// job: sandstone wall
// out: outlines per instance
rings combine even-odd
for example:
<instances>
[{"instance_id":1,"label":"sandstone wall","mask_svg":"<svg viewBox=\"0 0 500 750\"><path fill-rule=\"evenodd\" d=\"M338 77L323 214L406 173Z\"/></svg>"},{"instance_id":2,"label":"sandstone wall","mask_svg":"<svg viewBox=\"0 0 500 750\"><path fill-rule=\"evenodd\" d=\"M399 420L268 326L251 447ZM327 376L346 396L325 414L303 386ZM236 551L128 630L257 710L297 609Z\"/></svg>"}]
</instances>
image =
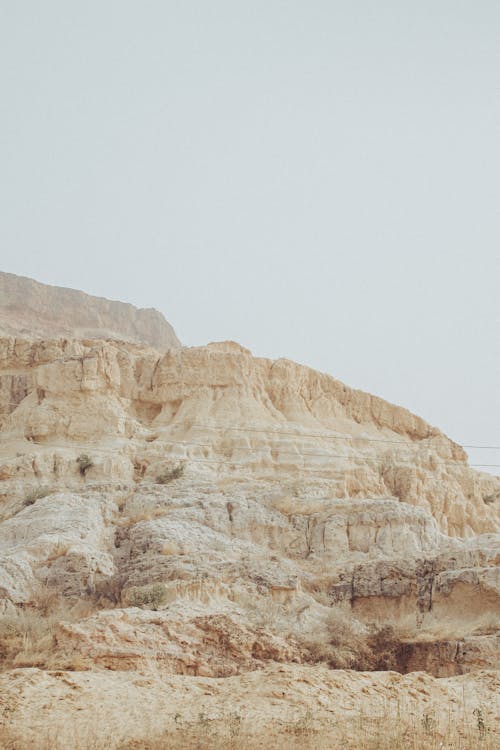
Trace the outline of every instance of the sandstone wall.
<instances>
[{"instance_id":1,"label":"sandstone wall","mask_svg":"<svg viewBox=\"0 0 500 750\"><path fill-rule=\"evenodd\" d=\"M432 710L442 723L456 708L456 695L467 688L489 726L494 727L495 708L481 708L498 686L500 594L500 480L469 468L464 450L414 414L291 361L260 359L233 342L165 352L132 343L89 339L4 337L0 339L0 622L8 636L0 639L0 657L10 669L0 679L9 707L6 728L17 741L47 750L35 741L51 716L50 748L71 746L70 727L83 732L96 703L129 701L140 714L139 721L122 721L108 711L94 739L80 747L124 747L120 742L153 736L147 723L166 716L158 726L173 748L182 714L182 743L192 730L194 748L206 740L207 720L197 724L196 713L215 707L199 695L215 695L223 730L230 728L235 705L254 706L247 748L276 732L276 718L296 703L338 715L338 700L359 706L359 691L386 701L416 695L417 727ZM448 684L418 672L406 678L389 671L364 674L339 670L339 665L360 669L426 670L437 677L455 676ZM14 655L11 633L31 616L43 636L25 632ZM330 725L321 742L345 744L337 726ZM303 719L296 725L300 750L306 746ZM378 704L363 702L378 727ZM369 645L373 633L381 635L375 647ZM67 696L77 690L79 703Z\"/></svg>"},{"instance_id":2,"label":"sandstone wall","mask_svg":"<svg viewBox=\"0 0 500 750\"><path fill-rule=\"evenodd\" d=\"M497 503L489 502L499 491L499 480L468 468L465 452L437 429L404 409L348 387L329 376L288 361L256 358L237 344L228 343L162 353L130 344L87 340L32 341L5 337L0 340L0 413L3 436L0 475L9 478L43 474L43 456L58 450L59 481L64 473L62 465L81 446L93 451L95 468L89 477L127 480L133 474L153 479L169 461L184 461L192 473L261 473L307 484L306 496L310 496L315 483L327 482L323 492L334 497L394 497L430 511L444 532L462 536L499 529ZM118 476L108 473L125 461L130 466Z\"/></svg>"}]
</instances>

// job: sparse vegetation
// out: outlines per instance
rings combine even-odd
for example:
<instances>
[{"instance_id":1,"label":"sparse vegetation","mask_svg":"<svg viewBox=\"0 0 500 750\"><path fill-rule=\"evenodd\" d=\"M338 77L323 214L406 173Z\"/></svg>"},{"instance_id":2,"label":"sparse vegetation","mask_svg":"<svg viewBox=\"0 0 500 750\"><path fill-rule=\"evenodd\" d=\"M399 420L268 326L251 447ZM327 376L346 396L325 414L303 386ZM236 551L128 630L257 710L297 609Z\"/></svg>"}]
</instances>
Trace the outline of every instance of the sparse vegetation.
<instances>
[{"instance_id":1,"label":"sparse vegetation","mask_svg":"<svg viewBox=\"0 0 500 750\"><path fill-rule=\"evenodd\" d=\"M46 559L47 563L51 563L60 558L66 556L70 548L70 543L59 540L56 545L48 555Z\"/></svg>"},{"instance_id":2,"label":"sparse vegetation","mask_svg":"<svg viewBox=\"0 0 500 750\"><path fill-rule=\"evenodd\" d=\"M492 495L487 496L483 497L483 502L488 505L495 503L495 501L499 499L499 495L492 494Z\"/></svg>"},{"instance_id":3,"label":"sparse vegetation","mask_svg":"<svg viewBox=\"0 0 500 750\"><path fill-rule=\"evenodd\" d=\"M423 731L427 734L432 734L436 729L436 722L435 718L432 713L425 712L421 719L421 724Z\"/></svg>"},{"instance_id":4,"label":"sparse vegetation","mask_svg":"<svg viewBox=\"0 0 500 750\"><path fill-rule=\"evenodd\" d=\"M38 500L43 498L51 494L52 490L46 486L38 486L29 491L25 497L22 504L26 507L34 504Z\"/></svg>"},{"instance_id":5,"label":"sparse vegetation","mask_svg":"<svg viewBox=\"0 0 500 750\"><path fill-rule=\"evenodd\" d=\"M307 640L303 642L307 660L313 663L323 662L333 669L351 669L364 671L397 670L404 647L400 636L392 626L384 626L380 628L373 626L365 630L344 611L336 607L332 607L327 625L327 635L319 635L315 640Z\"/></svg>"},{"instance_id":6,"label":"sparse vegetation","mask_svg":"<svg viewBox=\"0 0 500 750\"><path fill-rule=\"evenodd\" d=\"M149 521L169 515L170 509L167 507L163 507L159 506L154 508L146 508L130 516L125 516L119 521L118 526L123 527L132 526L143 521Z\"/></svg>"},{"instance_id":7,"label":"sparse vegetation","mask_svg":"<svg viewBox=\"0 0 500 750\"><path fill-rule=\"evenodd\" d=\"M370 655L366 668L377 671L388 670L400 670L401 664L405 649L405 645L401 638L401 634L391 625L386 625L379 628L373 628L367 639L367 644Z\"/></svg>"},{"instance_id":8,"label":"sparse vegetation","mask_svg":"<svg viewBox=\"0 0 500 750\"><path fill-rule=\"evenodd\" d=\"M77 457L76 461L78 465L80 474L83 477L85 477L88 470L94 466L92 459L86 453L82 453Z\"/></svg>"},{"instance_id":9,"label":"sparse vegetation","mask_svg":"<svg viewBox=\"0 0 500 750\"><path fill-rule=\"evenodd\" d=\"M397 710L386 710L377 718L365 716L362 711L351 716L317 716L309 709L294 716L284 716L257 726L251 718L237 714L211 716L202 711L195 717L184 716L177 712L171 719L172 730L158 734L144 721L144 738L118 741L105 733L101 734L94 724L77 723L74 729L68 724L63 731L56 726L50 727L28 746L34 750L64 750L70 746L76 750L100 750L112 746L120 750L262 750L269 747L279 750L381 750L496 750L498 737L477 719L484 717L479 706L470 715L462 705L459 712L440 726L432 713L406 715ZM27 750L27 744L19 738L21 733L3 725L0 729L0 747L4 750Z\"/></svg>"},{"instance_id":10,"label":"sparse vegetation","mask_svg":"<svg viewBox=\"0 0 500 750\"><path fill-rule=\"evenodd\" d=\"M56 653L56 636L58 623L62 621L74 622L91 614L94 608L94 603L77 599L68 600L49 587L43 587L38 593L31 604L20 607L0 617L0 669L8 669L16 667L27 667L77 669L89 668L87 664L84 668L82 658L76 653L70 655L61 662L61 656Z\"/></svg>"},{"instance_id":11,"label":"sparse vegetation","mask_svg":"<svg viewBox=\"0 0 500 750\"><path fill-rule=\"evenodd\" d=\"M333 750L337 748L344 750L493 750L496 746L496 739L478 720L478 715L482 716L480 708L473 711L474 720L469 720L463 706L462 713L463 721L454 721L449 717L445 726L439 726L432 713L405 717L399 710L386 711L376 719L365 716L362 711L348 718L333 718L318 717L309 709L298 715L270 722L256 731L250 720L237 714L226 716L210 717L202 711L193 719L183 719L179 713L174 716L174 730L159 737L121 743L118 750L211 750L261 750L270 746L278 750Z\"/></svg>"},{"instance_id":12,"label":"sparse vegetation","mask_svg":"<svg viewBox=\"0 0 500 750\"><path fill-rule=\"evenodd\" d=\"M185 471L185 464L176 464L178 465L169 468L164 471L156 477L156 483L164 485L182 477Z\"/></svg>"},{"instance_id":13,"label":"sparse vegetation","mask_svg":"<svg viewBox=\"0 0 500 750\"><path fill-rule=\"evenodd\" d=\"M128 600L131 606L157 610L165 600L167 591L165 585L161 583L156 583L148 586L138 587L131 588L128 593Z\"/></svg>"},{"instance_id":14,"label":"sparse vegetation","mask_svg":"<svg viewBox=\"0 0 500 750\"><path fill-rule=\"evenodd\" d=\"M127 577L123 574L118 573L112 576L104 578L97 582L93 594L93 600L97 608L102 607L107 608L119 606L122 602L122 591Z\"/></svg>"}]
</instances>

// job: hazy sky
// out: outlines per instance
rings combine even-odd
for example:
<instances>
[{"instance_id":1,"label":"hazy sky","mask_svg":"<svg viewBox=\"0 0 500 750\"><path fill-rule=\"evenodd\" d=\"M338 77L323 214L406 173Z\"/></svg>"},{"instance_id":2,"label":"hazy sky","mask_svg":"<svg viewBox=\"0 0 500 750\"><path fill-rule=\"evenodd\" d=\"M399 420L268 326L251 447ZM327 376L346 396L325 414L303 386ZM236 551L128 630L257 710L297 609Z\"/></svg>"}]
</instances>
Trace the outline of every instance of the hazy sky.
<instances>
[{"instance_id":1,"label":"hazy sky","mask_svg":"<svg viewBox=\"0 0 500 750\"><path fill-rule=\"evenodd\" d=\"M177 0L108 1L0 0L0 269L161 310L187 345L234 338L260 355L291 358L330 373L348 383L413 409L458 441L500 445L500 3L496 0L345 0ZM500 452L470 452L473 461L500 463Z\"/></svg>"}]
</instances>

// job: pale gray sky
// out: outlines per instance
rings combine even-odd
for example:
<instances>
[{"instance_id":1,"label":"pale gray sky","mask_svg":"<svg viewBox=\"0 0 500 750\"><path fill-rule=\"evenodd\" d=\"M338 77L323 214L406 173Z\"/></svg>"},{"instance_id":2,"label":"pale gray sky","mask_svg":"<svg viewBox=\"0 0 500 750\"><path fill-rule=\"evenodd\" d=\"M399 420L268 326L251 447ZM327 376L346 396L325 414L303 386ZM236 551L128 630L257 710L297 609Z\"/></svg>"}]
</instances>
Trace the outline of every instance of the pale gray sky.
<instances>
[{"instance_id":1,"label":"pale gray sky","mask_svg":"<svg viewBox=\"0 0 500 750\"><path fill-rule=\"evenodd\" d=\"M329 372L347 383L409 407L460 441L500 445L500 244L500 3L496 0L318 0L76 1L0 0L0 257L3 270L162 310L186 345L233 338L265 357L285 356ZM473 461L500 463L500 452L470 452Z\"/></svg>"}]
</instances>

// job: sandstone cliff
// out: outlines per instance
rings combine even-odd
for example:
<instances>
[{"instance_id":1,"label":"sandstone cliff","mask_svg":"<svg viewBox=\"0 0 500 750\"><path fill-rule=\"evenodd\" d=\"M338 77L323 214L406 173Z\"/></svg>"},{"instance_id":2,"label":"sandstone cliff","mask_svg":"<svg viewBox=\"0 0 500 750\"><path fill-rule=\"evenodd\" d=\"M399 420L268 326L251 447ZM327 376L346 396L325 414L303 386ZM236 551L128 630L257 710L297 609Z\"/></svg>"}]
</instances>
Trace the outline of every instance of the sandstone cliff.
<instances>
[{"instance_id":1,"label":"sandstone cliff","mask_svg":"<svg viewBox=\"0 0 500 750\"><path fill-rule=\"evenodd\" d=\"M165 737L168 747L266 747L373 746L350 743L346 727L357 714L361 694L368 735L380 724L392 743L372 747L397 747L393 732L404 705L411 737L426 727L420 748L439 737L460 746L458 723L465 695L480 746L498 738L498 669L500 661L500 479L473 470L462 448L412 413L293 362L259 359L234 342L164 351L121 341L4 337L0 342L0 657L6 670L0 681L7 706L4 735L26 748L156 747L150 737ZM92 735L78 745L70 731ZM40 738L49 724L51 734L45 746ZM89 720L104 706L100 723Z\"/></svg>"},{"instance_id":2,"label":"sandstone cliff","mask_svg":"<svg viewBox=\"0 0 500 750\"><path fill-rule=\"evenodd\" d=\"M159 312L153 309L138 309L132 305L89 295L77 290L46 285L31 279L0 271L0 333L8 335L18 335L41 338L63 337L70 338L96 338L121 340L154 346L161 350L179 347L180 343L172 327Z\"/></svg>"},{"instance_id":3,"label":"sandstone cliff","mask_svg":"<svg viewBox=\"0 0 500 750\"><path fill-rule=\"evenodd\" d=\"M392 497L429 510L443 531L457 537L500 529L495 497L500 483L494 477L469 469L464 451L435 428L404 409L348 387L329 376L285 360L274 361L255 358L241 346L229 342L202 347L158 352L117 342L52 340L39 342L25 339L0 338L0 416L3 435L1 477L31 480L44 475L43 462L52 466L57 450L57 481L75 480L74 454L83 446L94 452L94 466L87 478L129 481L138 478L152 481L170 462L185 461L191 474L213 476L240 473L248 477L265 476L277 481L293 481L309 495L316 484L325 483L324 494L333 497ZM309 512L311 503L302 506Z\"/></svg>"}]
</instances>

